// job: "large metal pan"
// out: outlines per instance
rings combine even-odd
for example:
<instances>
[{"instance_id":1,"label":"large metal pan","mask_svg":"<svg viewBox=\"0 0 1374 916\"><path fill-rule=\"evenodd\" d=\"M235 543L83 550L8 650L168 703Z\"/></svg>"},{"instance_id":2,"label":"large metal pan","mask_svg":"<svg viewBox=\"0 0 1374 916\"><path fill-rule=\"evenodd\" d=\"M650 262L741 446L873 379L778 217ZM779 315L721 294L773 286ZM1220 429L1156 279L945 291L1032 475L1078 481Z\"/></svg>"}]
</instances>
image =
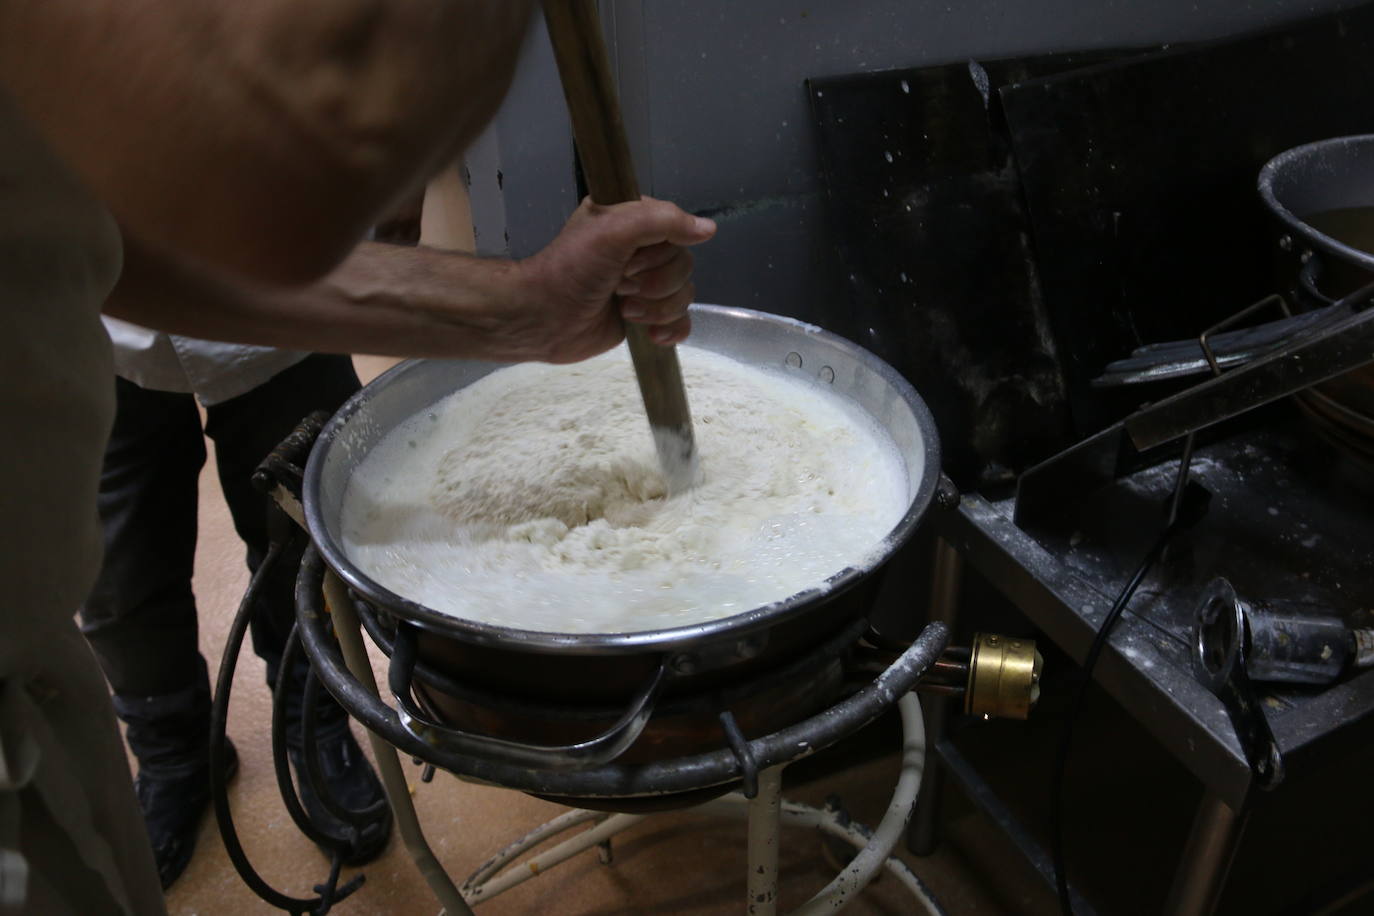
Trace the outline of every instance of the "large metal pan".
<instances>
[{"instance_id":1,"label":"large metal pan","mask_svg":"<svg viewBox=\"0 0 1374 916\"><path fill-rule=\"evenodd\" d=\"M1362 207L1374 207L1374 134L1330 138L1296 147L1279 154L1262 167L1258 180L1259 193L1265 204L1301 242L1342 262L1374 274L1374 253L1354 247L1313 225L1310 219L1317 214Z\"/></svg>"},{"instance_id":2,"label":"large metal pan","mask_svg":"<svg viewBox=\"0 0 1374 916\"><path fill-rule=\"evenodd\" d=\"M1260 196L1305 253L1303 287L1317 303L1374 282L1374 134L1330 138L1294 148L1278 155L1262 168L1258 183ZM1369 418L1374 416L1374 367L1353 370L1297 397L1323 434L1340 447L1366 457L1374 448L1369 432ZM1339 234L1326 220L1333 212L1351 214L1361 210L1357 218L1343 218Z\"/></svg>"},{"instance_id":3,"label":"large metal pan","mask_svg":"<svg viewBox=\"0 0 1374 916\"><path fill-rule=\"evenodd\" d=\"M499 368L500 364L465 361L412 361L398 366L358 392L325 426L307 464L302 495L310 535L325 561L358 598L375 637L393 657L393 685L404 722L427 739L467 753L488 754L533 766L585 767L617 757L638 738L657 703L733 689L817 652L869 609L878 573L895 550L908 540L930 506L940 477L938 438L930 412L911 386L891 367L857 345L809 324L746 309L696 304L690 344L759 367L773 367L853 400L889 433L906 463L908 508L868 564L840 570L814 589L726 618L656 631L596 634L529 631L460 619L421 605L376 583L349 561L340 536L340 509L353 471L387 433L409 417ZM584 733L601 733L555 746L535 739L517 722L509 734L497 734L510 712L476 700L484 695L534 708L605 708L607 717L574 715ZM834 689L817 692L800 683L795 694L807 701L780 711L774 694L760 728L782 726L776 715L798 720L834 697ZM417 664L419 704L413 701L409 680ZM458 681L463 689L442 689Z\"/></svg>"}]
</instances>

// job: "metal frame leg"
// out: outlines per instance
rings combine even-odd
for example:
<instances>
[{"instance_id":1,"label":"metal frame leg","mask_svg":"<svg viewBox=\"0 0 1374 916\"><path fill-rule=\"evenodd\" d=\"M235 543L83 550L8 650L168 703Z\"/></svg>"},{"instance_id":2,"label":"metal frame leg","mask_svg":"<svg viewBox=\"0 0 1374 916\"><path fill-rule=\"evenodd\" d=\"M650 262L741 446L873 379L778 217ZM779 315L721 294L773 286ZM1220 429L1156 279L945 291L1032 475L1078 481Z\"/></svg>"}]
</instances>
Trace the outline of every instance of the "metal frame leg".
<instances>
[{"instance_id":1,"label":"metal frame leg","mask_svg":"<svg viewBox=\"0 0 1374 916\"><path fill-rule=\"evenodd\" d=\"M428 845L418 819L396 748L369 730L368 735L383 785L394 816L396 827L412 859L443 907L446 916L475 916ZM332 571L327 571L323 587L327 606L333 618L335 631L347 667L362 686L374 694L379 693L361 634L360 622L343 585Z\"/></svg>"},{"instance_id":2,"label":"metal frame leg","mask_svg":"<svg viewBox=\"0 0 1374 916\"><path fill-rule=\"evenodd\" d=\"M1208 792L1200 803L1177 869L1168 900L1163 911L1178 916L1207 916L1215 911L1240 842L1249 812L1237 813L1218 797Z\"/></svg>"},{"instance_id":3,"label":"metal frame leg","mask_svg":"<svg viewBox=\"0 0 1374 916\"><path fill-rule=\"evenodd\" d=\"M964 563L962 555L942 537L936 543L934 556L929 619L946 623L953 634L960 603ZM937 826L944 781L944 768L937 754L931 753L926 760L924 781L925 789L918 798L915 813L907 835L908 850L919 856L931 855L938 844ZM943 739L951 704L948 698L937 696L922 697L925 708L927 746L932 749Z\"/></svg>"},{"instance_id":4,"label":"metal frame leg","mask_svg":"<svg viewBox=\"0 0 1374 916\"><path fill-rule=\"evenodd\" d=\"M779 869L779 837L781 825L781 781L783 766L766 768L758 773L758 794L748 802L748 862L747 915L752 916L775 916L777 909Z\"/></svg>"}]
</instances>

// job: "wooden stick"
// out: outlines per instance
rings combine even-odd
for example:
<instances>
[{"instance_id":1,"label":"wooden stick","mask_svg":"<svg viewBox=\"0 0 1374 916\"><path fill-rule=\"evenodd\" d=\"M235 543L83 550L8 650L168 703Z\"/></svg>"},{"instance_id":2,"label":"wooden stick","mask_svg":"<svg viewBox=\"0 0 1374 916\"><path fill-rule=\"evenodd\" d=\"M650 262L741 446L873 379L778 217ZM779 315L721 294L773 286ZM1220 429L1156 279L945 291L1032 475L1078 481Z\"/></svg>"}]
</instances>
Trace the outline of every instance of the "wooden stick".
<instances>
[{"instance_id":1,"label":"wooden stick","mask_svg":"<svg viewBox=\"0 0 1374 916\"><path fill-rule=\"evenodd\" d=\"M544 12L572 122L579 157L592 201L605 205L638 200L640 195L594 0L544 0ZM626 322L626 337L658 455L671 493L689 488L696 477L696 456L692 423L676 348L652 343L644 326Z\"/></svg>"}]
</instances>

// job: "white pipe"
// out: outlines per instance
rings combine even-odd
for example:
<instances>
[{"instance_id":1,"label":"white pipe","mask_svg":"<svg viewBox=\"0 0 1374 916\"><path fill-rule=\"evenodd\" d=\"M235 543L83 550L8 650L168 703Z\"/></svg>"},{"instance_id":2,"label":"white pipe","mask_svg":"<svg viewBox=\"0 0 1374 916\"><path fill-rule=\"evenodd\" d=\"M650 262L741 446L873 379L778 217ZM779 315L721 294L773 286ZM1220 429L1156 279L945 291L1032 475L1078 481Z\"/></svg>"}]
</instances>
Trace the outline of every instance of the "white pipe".
<instances>
[{"instance_id":1,"label":"white pipe","mask_svg":"<svg viewBox=\"0 0 1374 916\"><path fill-rule=\"evenodd\" d=\"M474 904L503 892L538 875L572 857L637 824L648 815L612 814L599 824L554 847L547 852L521 863L477 886L468 889L467 900Z\"/></svg>"},{"instance_id":2,"label":"white pipe","mask_svg":"<svg viewBox=\"0 0 1374 916\"><path fill-rule=\"evenodd\" d=\"M910 691L900 699L898 704L904 731L904 745L902 767L896 788L883 818L871 838L844 870L813 898L795 911L795 916L810 916L837 911L848 903L856 893L864 888L888 859L902 834L912 813L919 790L925 755L924 723L918 698ZM923 900L928 912L939 912L933 909Z\"/></svg>"},{"instance_id":3,"label":"white pipe","mask_svg":"<svg viewBox=\"0 0 1374 916\"><path fill-rule=\"evenodd\" d=\"M884 819L877 830L870 835L856 823L843 824L835 813L783 799L779 817L783 825L818 830L845 841L860 849L859 855L833 882L795 913L835 912L849 902L871 880L878 868L885 866L915 896L925 912L934 916L944 916L944 910L906 864L890 855L914 807L924 763L924 724L918 700L913 692L898 700L904 731L904 750L901 775ZM752 804L736 792L705 803L692 810L705 814L747 818Z\"/></svg>"},{"instance_id":4,"label":"white pipe","mask_svg":"<svg viewBox=\"0 0 1374 916\"><path fill-rule=\"evenodd\" d=\"M893 855L885 860L884 864L890 873L911 892L928 916L945 916L945 912L938 902L907 864ZM808 811L821 816L817 818L808 818L805 826L811 826L861 849L868 843L870 837L856 823L841 824L838 817L811 807ZM794 821L784 808L783 819L788 826L804 826L798 821Z\"/></svg>"},{"instance_id":5,"label":"white pipe","mask_svg":"<svg viewBox=\"0 0 1374 916\"><path fill-rule=\"evenodd\" d=\"M549 821L505 847L467 878L462 887L465 895L474 888L484 883L510 861L549 838L588 821L600 821L610 817L609 813L582 809L573 809Z\"/></svg>"},{"instance_id":6,"label":"white pipe","mask_svg":"<svg viewBox=\"0 0 1374 916\"><path fill-rule=\"evenodd\" d=\"M747 916L775 916L777 909L781 787L782 765L765 769L758 773L758 790L755 798L748 802L748 861Z\"/></svg>"},{"instance_id":7,"label":"white pipe","mask_svg":"<svg viewBox=\"0 0 1374 916\"><path fill-rule=\"evenodd\" d=\"M846 842L858 849L864 848L872 837L863 826L855 822L842 823L837 813L784 799L781 804L780 819L783 826L808 829L824 833ZM884 864L890 873L912 893L929 916L946 916L945 912L929 891L905 862L894 856L887 859ZM692 812L708 816L730 817L736 819L747 819L749 802L738 793L733 793L692 808Z\"/></svg>"}]
</instances>

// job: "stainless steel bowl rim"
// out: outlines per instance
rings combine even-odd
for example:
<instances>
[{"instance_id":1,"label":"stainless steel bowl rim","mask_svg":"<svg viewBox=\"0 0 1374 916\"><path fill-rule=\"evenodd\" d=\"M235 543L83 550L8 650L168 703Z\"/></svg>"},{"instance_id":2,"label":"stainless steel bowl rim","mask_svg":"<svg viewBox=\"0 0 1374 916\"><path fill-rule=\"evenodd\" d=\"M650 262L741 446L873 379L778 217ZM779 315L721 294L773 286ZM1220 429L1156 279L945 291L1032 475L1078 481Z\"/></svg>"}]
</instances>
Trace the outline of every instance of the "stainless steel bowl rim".
<instances>
[{"instance_id":1,"label":"stainless steel bowl rim","mask_svg":"<svg viewBox=\"0 0 1374 916\"><path fill-rule=\"evenodd\" d=\"M940 474L939 440L932 414L910 384L892 367L859 345L818 327L783 316L743 308L694 303L692 315L713 314L739 320L790 326L843 348L895 390L911 410L921 434L924 451L920 481L906 512L870 555L868 565L847 567L826 579L822 585L738 614L676 627L624 633L566 633L526 630L463 619L414 602L382 586L353 565L340 543L331 534L325 521L320 495L324 455L350 421L373 396L420 361L408 360L383 373L349 399L325 425L308 460L303 483L304 514L310 536L327 564L348 587L375 606L432 632L475 645L516 650L548 650L590 655L614 655L657 651L672 652L737 639L805 612L817 602L846 590L879 566L913 533L933 501Z\"/></svg>"},{"instance_id":2,"label":"stainless steel bowl rim","mask_svg":"<svg viewBox=\"0 0 1374 916\"><path fill-rule=\"evenodd\" d=\"M1316 229L1278 200L1274 187L1275 181L1296 163L1332 149L1364 145L1374 146L1374 134L1361 134L1328 138L1297 146L1276 155L1261 168L1258 178L1258 190L1263 201L1286 226L1315 248L1367 269L1374 270L1374 255L1343 243Z\"/></svg>"}]
</instances>

